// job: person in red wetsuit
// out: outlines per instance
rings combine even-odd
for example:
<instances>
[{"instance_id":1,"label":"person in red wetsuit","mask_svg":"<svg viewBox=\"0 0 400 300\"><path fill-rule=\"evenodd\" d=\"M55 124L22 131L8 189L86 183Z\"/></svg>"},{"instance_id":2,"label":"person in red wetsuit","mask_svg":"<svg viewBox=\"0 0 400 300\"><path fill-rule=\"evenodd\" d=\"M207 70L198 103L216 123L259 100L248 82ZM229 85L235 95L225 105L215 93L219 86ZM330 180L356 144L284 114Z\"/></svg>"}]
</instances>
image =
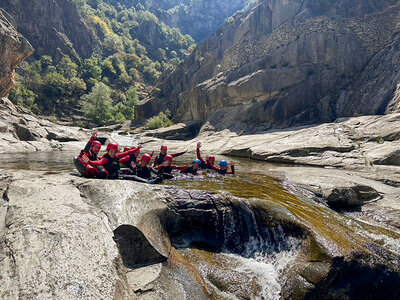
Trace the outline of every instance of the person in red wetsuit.
<instances>
[{"instance_id":1,"label":"person in red wetsuit","mask_svg":"<svg viewBox=\"0 0 400 300\"><path fill-rule=\"evenodd\" d=\"M221 160L219 166L220 164L220 168L218 169L218 173L222 175L229 174L235 174L234 165L233 161L230 162L231 171L228 171L228 164L226 160Z\"/></svg>"},{"instance_id":2,"label":"person in red wetsuit","mask_svg":"<svg viewBox=\"0 0 400 300\"><path fill-rule=\"evenodd\" d=\"M197 153L197 157L200 161L201 162L201 166L200 167L204 169L210 169L216 171L218 171L219 170L217 166L214 165L215 161L215 156L209 155L211 156L206 156L206 161L202 158L200 153L200 149L202 145L200 141L199 143L198 141L196 149Z\"/></svg>"},{"instance_id":3,"label":"person in red wetsuit","mask_svg":"<svg viewBox=\"0 0 400 300\"><path fill-rule=\"evenodd\" d=\"M180 173L196 175L200 175L198 173L199 167L200 169L201 161L198 159L194 160L191 167L189 163L183 168L182 169Z\"/></svg>"},{"instance_id":4,"label":"person in red wetsuit","mask_svg":"<svg viewBox=\"0 0 400 300\"><path fill-rule=\"evenodd\" d=\"M120 168L120 164L119 159L130 155L134 153L134 150L130 150L122 153L118 153L118 145L114 143L109 143L107 146L107 153L103 156L101 160L95 161L90 161L87 157L83 156L85 162L93 166L100 166L104 167L108 179L118 179L119 175Z\"/></svg>"},{"instance_id":5,"label":"person in red wetsuit","mask_svg":"<svg viewBox=\"0 0 400 300\"><path fill-rule=\"evenodd\" d=\"M166 155L164 159L164 163L163 164L156 167L154 168L158 171L158 175L162 177L164 179L171 179L175 176L172 175L172 170L179 170L181 171L187 168L186 166L180 167L181 166L172 165L173 159L172 155Z\"/></svg>"},{"instance_id":6,"label":"person in red wetsuit","mask_svg":"<svg viewBox=\"0 0 400 300\"><path fill-rule=\"evenodd\" d=\"M101 166L95 167L87 163L85 157L90 161L98 161L98 155L100 151L102 146L100 142L96 140L97 138L97 131L95 131L88 142L85 147L81 152L79 156L74 158L74 163L77 169L81 174L82 176L87 177L98 177L103 178L107 177L105 170Z\"/></svg>"},{"instance_id":7,"label":"person in red wetsuit","mask_svg":"<svg viewBox=\"0 0 400 300\"><path fill-rule=\"evenodd\" d=\"M167 146L163 145L162 147L161 145L161 149L159 154L155 159L153 163L153 167L155 167L163 164L163 163L165 159L166 154L167 156ZM175 154L170 154L170 156L175 157L182 155L188 151L183 151L185 152L173 153Z\"/></svg>"},{"instance_id":8,"label":"person in red wetsuit","mask_svg":"<svg viewBox=\"0 0 400 300\"><path fill-rule=\"evenodd\" d=\"M132 152L133 150L133 154L124 157L120 159L121 166L122 166L125 168L133 170L132 163L135 164L137 164L139 159L138 160L142 146L141 143L138 147L134 147L130 148L129 147L125 147L124 152L130 151Z\"/></svg>"}]
</instances>

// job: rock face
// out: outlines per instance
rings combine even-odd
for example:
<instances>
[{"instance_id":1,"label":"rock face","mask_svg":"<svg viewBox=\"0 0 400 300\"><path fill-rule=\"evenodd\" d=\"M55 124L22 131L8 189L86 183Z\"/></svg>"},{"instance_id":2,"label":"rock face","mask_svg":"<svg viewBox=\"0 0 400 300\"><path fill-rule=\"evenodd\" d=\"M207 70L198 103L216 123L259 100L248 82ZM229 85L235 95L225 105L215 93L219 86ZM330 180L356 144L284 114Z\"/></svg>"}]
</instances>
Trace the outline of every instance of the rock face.
<instances>
[{"instance_id":1,"label":"rock face","mask_svg":"<svg viewBox=\"0 0 400 300\"><path fill-rule=\"evenodd\" d=\"M9 153L20 152L46 151L67 149L74 150L78 153L80 149L83 149L85 141L89 139L89 133L81 128L75 127L69 127L53 123L47 120L35 117L29 111L25 111L22 107L17 109L6 97L0 100L0 153L9 152Z\"/></svg>"},{"instance_id":2,"label":"rock face","mask_svg":"<svg viewBox=\"0 0 400 300\"><path fill-rule=\"evenodd\" d=\"M352 298L369 296L395 299L399 294L391 287L400 285L399 268L399 254L392 253L380 244L388 232L380 228L380 238L366 238L363 231L374 232L373 228L360 228L356 234L346 222L350 220L324 207L319 207L288 194L283 207L277 199L249 201L226 195L151 186L133 182L88 180L64 173L54 174L40 172L18 171L0 175L0 267L2 271L0 279L0 295L2 299L38 298L111 299L204 299L217 298L223 295L250 296L273 295L273 299L297 299L320 298L327 293ZM270 285L259 286L260 281L276 278ZM325 223L313 223L317 216L326 219ZM207 268L202 268L200 262L207 259ZM242 271L239 265L232 269L232 264L244 263ZM268 260L262 261L259 252ZM392 237L400 238L394 231ZM350 286L344 291L340 286ZM260 273L258 267L264 267Z\"/></svg>"},{"instance_id":3,"label":"rock face","mask_svg":"<svg viewBox=\"0 0 400 300\"><path fill-rule=\"evenodd\" d=\"M167 108L171 110L175 121L197 120L201 123L208 121L218 130L229 128L238 132L259 130L332 121L341 116L352 116L356 114L380 114L397 111L399 98L397 94L399 78L399 33L400 5L395 1L351 1L299 1L263 1L252 10L238 15L231 21L226 23L211 37L203 43L171 74L162 80L159 87L160 92L142 102L137 108L137 118L147 118Z\"/></svg>"},{"instance_id":4,"label":"rock face","mask_svg":"<svg viewBox=\"0 0 400 300\"><path fill-rule=\"evenodd\" d=\"M181 29L182 33L187 34L193 37L195 41L200 42L204 40L217 30L219 26L221 26L226 19L234 15L236 12L245 8L249 1L250 0L236 0L230 1L212 0L198 1L183 0L179 1L152 1L166 11L162 13L158 13L162 21L172 27L176 27Z\"/></svg>"},{"instance_id":5,"label":"rock face","mask_svg":"<svg viewBox=\"0 0 400 300\"><path fill-rule=\"evenodd\" d=\"M15 20L18 25L19 31L31 42L35 49L35 56L39 57L45 54L50 55L59 60L64 54L77 58L79 56L86 58L92 55L95 46L95 42L93 36L80 17L76 5L70 0L52 1L54 0L35 0L27 2L22 0L5 0L0 2L0 7L7 11Z\"/></svg>"},{"instance_id":6,"label":"rock face","mask_svg":"<svg viewBox=\"0 0 400 300\"><path fill-rule=\"evenodd\" d=\"M0 97L7 97L10 91L15 84L14 79L15 73L15 69L19 63L20 63L27 57L33 53L33 48L23 36L17 32L17 28L13 18L4 11L0 9Z\"/></svg>"},{"instance_id":7,"label":"rock face","mask_svg":"<svg viewBox=\"0 0 400 300\"><path fill-rule=\"evenodd\" d=\"M241 135L227 130L215 132L209 122L205 125L197 138L186 142L176 141L165 141L142 135L134 138L152 149L157 149L163 144L167 144L170 152L186 150L195 151L197 141L202 141L202 155L215 154L240 157L280 164L297 165L297 167L271 167L267 172L272 172L273 176L279 176L296 185L311 191L326 201L328 205L336 209L352 209L362 207L363 213L369 215L379 211L380 216L375 218L400 228L400 220L398 216L400 212L400 172L399 168L400 122L400 114L389 114L384 116L367 116L338 120L334 123L323 124L318 126L293 128L285 130L275 130L249 135ZM221 159L231 159L226 157L217 157Z\"/></svg>"}]
</instances>

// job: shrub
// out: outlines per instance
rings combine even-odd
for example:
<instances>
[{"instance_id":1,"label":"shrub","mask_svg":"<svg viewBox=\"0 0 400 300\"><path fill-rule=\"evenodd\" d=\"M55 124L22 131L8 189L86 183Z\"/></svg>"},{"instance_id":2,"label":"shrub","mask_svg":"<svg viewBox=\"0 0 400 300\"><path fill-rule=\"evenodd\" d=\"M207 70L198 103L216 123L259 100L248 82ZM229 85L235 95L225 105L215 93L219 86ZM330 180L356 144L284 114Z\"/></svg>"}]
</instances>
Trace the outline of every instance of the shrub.
<instances>
[{"instance_id":1,"label":"shrub","mask_svg":"<svg viewBox=\"0 0 400 300\"><path fill-rule=\"evenodd\" d=\"M164 112L160 112L158 116L153 117L146 122L146 128L149 129L155 129L172 126L173 124L171 120L169 120L169 118L171 114L169 110L168 109Z\"/></svg>"}]
</instances>

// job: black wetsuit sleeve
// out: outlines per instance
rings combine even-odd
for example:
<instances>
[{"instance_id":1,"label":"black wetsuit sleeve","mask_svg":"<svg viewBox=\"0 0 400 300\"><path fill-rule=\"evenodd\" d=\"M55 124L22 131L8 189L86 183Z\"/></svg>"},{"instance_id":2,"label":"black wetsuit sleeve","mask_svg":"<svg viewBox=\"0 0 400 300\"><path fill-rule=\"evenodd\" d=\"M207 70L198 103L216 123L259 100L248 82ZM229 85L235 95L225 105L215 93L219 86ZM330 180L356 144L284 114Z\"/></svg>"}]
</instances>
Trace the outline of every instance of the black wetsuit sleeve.
<instances>
[{"instance_id":1,"label":"black wetsuit sleeve","mask_svg":"<svg viewBox=\"0 0 400 300\"><path fill-rule=\"evenodd\" d=\"M153 174L157 174L158 176L159 172L158 171L151 167L149 167L149 169Z\"/></svg>"},{"instance_id":2,"label":"black wetsuit sleeve","mask_svg":"<svg viewBox=\"0 0 400 300\"><path fill-rule=\"evenodd\" d=\"M86 145L84 149L85 154L86 153L89 153L90 147L91 147L93 142L95 139L93 138L91 138Z\"/></svg>"}]
</instances>

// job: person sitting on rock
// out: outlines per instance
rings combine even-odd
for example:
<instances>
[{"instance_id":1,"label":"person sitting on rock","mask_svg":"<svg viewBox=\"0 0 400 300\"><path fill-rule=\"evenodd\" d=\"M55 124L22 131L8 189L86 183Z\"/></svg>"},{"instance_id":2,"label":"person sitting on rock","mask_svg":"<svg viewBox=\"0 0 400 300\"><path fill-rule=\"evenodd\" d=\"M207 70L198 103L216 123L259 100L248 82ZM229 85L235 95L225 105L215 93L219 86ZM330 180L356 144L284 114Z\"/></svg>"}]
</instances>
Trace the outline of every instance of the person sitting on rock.
<instances>
[{"instance_id":1,"label":"person sitting on rock","mask_svg":"<svg viewBox=\"0 0 400 300\"><path fill-rule=\"evenodd\" d=\"M199 143L198 141L196 149L197 153L197 158L200 160L201 164L201 168L206 169L210 169L216 171L218 171L219 170L217 166L214 165L215 161L215 156L210 155L209 157L207 154L206 159L206 161L204 161L200 153L200 149L202 145L200 141Z\"/></svg>"},{"instance_id":2,"label":"person sitting on rock","mask_svg":"<svg viewBox=\"0 0 400 300\"><path fill-rule=\"evenodd\" d=\"M222 175L229 174L235 174L234 165L233 161L230 161L230 163L231 171L228 171L228 164L226 160L221 160L219 164L220 166L219 170L218 168L218 173Z\"/></svg>"},{"instance_id":3,"label":"person sitting on rock","mask_svg":"<svg viewBox=\"0 0 400 300\"><path fill-rule=\"evenodd\" d=\"M151 155L147 154L143 154L139 162L136 164L132 162L131 166L134 171L134 176L127 176L123 177L125 179L129 179L145 183L149 183L154 184L162 182L162 178L154 168L148 166L151 160ZM151 174L151 173L155 174L159 177L153 178Z\"/></svg>"},{"instance_id":4,"label":"person sitting on rock","mask_svg":"<svg viewBox=\"0 0 400 300\"><path fill-rule=\"evenodd\" d=\"M158 166L155 168L158 172L158 175L162 177L164 179L171 179L175 177L172 174L172 170L183 170L187 168L186 166L180 167L181 166L172 165L173 159L172 155L166 155L164 159L164 163L163 164Z\"/></svg>"},{"instance_id":5,"label":"person sitting on rock","mask_svg":"<svg viewBox=\"0 0 400 300\"><path fill-rule=\"evenodd\" d=\"M167 156L167 146L163 145L162 144L161 149L159 155L156 157L153 163L153 167L155 167L163 164L163 163L165 159L166 154ZM185 152L173 153L175 154L169 154L173 157L176 157L182 155L188 151L183 151Z\"/></svg>"},{"instance_id":6,"label":"person sitting on rock","mask_svg":"<svg viewBox=\"0 0 400 300\"><path fill-rule=\"evenodd\" d=\"M84 161L92 166L100 167L101 165L105 170L106 178L111 179L118 179L119 175L120 168L120 164L119 159L130 155L134 153L134 150L130 150L122 153L118 153L118 144L113 143L109 143L106 148L107 152L102 158L101 160L95 161L90 161L88 157L83 156Z\"/></svg>"},{"instance_id":7,"label":"person sitting on rock","mask_svg":"<svg viewBox=\"0 0 400 300\"><path fill-rule=\"evenodd\" d=\"M187 166L186 166L182 169L180 173L186 174L199 175L198 173L199 167L200 169L201 161L198 159L197 159L192 162L192 166L191 167L189 163L187 163Z\"/></svg>"},{"instance_id":8,"label":"person sitting on rock","mask_svg":"<svg viewBox=\"0 0 400 300\"><path fill-rule=\"evenodd\" d=\"M74 163L77 169L81 174L82 176L87 177L98 177L103 178L107 177L104 168L100 167L95 167L86 162L87 160L92 161L98 161L98 155L100 151L102 146L100 142L96 140L98 135L97 131L95 131L88 142L85 147L81 152L79 156L74 158Z\"/></svg>"}]
</instances>

